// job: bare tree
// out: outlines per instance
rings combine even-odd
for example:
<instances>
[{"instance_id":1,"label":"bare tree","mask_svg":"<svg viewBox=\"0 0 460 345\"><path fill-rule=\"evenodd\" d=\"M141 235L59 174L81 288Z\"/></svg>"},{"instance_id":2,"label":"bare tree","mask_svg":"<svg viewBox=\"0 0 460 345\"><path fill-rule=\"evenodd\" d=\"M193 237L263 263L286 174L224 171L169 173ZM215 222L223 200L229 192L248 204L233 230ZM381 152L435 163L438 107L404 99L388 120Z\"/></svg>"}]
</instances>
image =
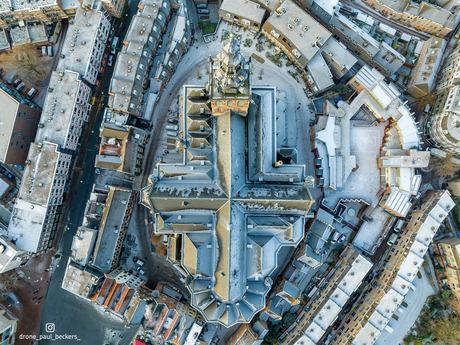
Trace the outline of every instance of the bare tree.
<instances>
[{"instance_id":1,"label":"bare tree","mask_svg":"<svg viewBox=\"0 0 460 345\"><path fill-rule=\"evenodd\" d=\"M441 342L445 344L452 344L452 345L460 343L460 318L456 316L448 316L444 315L441 317L430 320L429 324L433 331L433 335L436 340Z\"/></svg>"},{"instance_id":2,"label":"bare tree","mask_svg":"<svg viewBox=\"0 0 460 345\"><path fill-rule=\"evenodd\" d=\"M44 60L42 57L38 57L36 47L31 44L25 44L13 48L0 54L0 64L7 70L14 70L24 79L31 81L36 81L45 78L48 67L44 66Z\"/></svg>"},{"instance_id":3,"label":"bare tree","mask_svg":"<svg viewBox=\"0 0 460 345\"><path fill-rule=\"evenodd\" d=\"M0 274L0 292L4 293L7 292L14 290L22 285L21 284L19 280L19 274L15 272L7 272L5 273Z\"/></svg>"},{"instance_id":4,"label":"bare tree","mask_svg":"<svg viewBox=\"0 0 460 345\"><path fill-rule=\"evenodd\" d=\"M448 176L455 175L460 168L460 165L459 165L451 160L455 156L451 153L447 154L446 158L440 158L435 156L431 156L430 161L430 165L435 175L440 176Z\"/></svg>"}]
</instances>

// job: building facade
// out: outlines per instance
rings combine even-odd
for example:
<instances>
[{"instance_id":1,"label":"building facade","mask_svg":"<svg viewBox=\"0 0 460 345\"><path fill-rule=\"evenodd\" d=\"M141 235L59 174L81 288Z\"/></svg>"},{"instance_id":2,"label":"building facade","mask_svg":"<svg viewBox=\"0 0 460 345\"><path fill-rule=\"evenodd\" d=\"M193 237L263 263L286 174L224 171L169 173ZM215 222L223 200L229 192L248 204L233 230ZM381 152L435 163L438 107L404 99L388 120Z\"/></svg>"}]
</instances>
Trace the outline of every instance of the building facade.
<instances>
[{"instance_id":1,"label":"building facade","mask_svg":"<svg viewBox=\"0 0 460 345\"><path fill-rule=\"evenodd\" d=\"M61 2L56 0L41 0L30 2L7 0L0 3L0 27L6 30L10 29L12 25L16 25L22 21L39 21L44 24L50 24L59 21L68 17L64 11Z\"/></svg>"},{"instance_id":2,"label":"building facade","mask_svg":"<svg viewBox=\"0 0 460 345\"><path fill-rule=\"evenodd\" d=\"M85 0L78 8L75 17L69 21L68 33L65 39L56 71L59 73L67 70L78 73L88 84L92 86L96 85L97 77L100 71L101 63L107 44L107 40L109 36L111 27L108 14L102 8L101 1Z\"/></svg>"},{"instance_id":3,"label":"building facade","mask_svg":"<svg viewBox=\"0 0 460 345\"><path fill-rule=\"evenodd\" d=\"M424 135L428 143L434 147L456 154L460 153L460 86L455 86L439 91L441 92L437 98L433 109L424 126Z\"/></svg>"},{"instance_id":4,"label":"building facade","mask_svg":"<svg viewBox=\"0 0 460 345\"><path fill-rule=\"evenodd\" d=\"M422 97L427 95L434 90L439 70L441 66L441 61L446 43L447 42L437 37L432 37L424 43L416 65L412 70L410 76L410 80L407 86L407 92L414 97Z\"/></svg>"},{"instance_id":5,"label":"building facade","mask_svg":"<svg viewBox=\"0 0 460 345\"><path fill-rule=\"evenodd\" d=\"M58 144L64 152L73 153L76 151L83 129L88 119L91 108L90 100L91 88L81 77L79 73L67 70L52 73L43 108L43 115L40 120L36 137L36 142L48 141Z\"/></svg>"},{"instance_id":6,"label":"building facade","mask_svg":"<svg viewBox=\"0 0 460 345\"><path fill-rule=\"evenodd\" d=\"M219 9L219 17L224 21L253 30L257 32L261 29L262 25L267 13L265 9L258 4L254 2L246 0L224 0L221 5Z\"/></svg>"},{"instance_id":7,"label":"building facade","mask_svg":"<svg viewBox=\"0 0 460 345\"><path fill-rule=\"evenodd\" d=\"M0 138L0 161L5 164L19 165L23 166L26 160L31 143L34 141L37 124L40 117L40 112L31 102L27 102L15 95L17 94L4 85L0 89L0 102L3 106L2 117L2 125L0 129L1 134Z\"/></svg>"},{"instance_id":8,"label":"building facade","mask_svg":"<svg viewBox=\"0 0 460 345\"><path fill-rule=\"evenodd\" d=\"M443 262L446 269L447 277L447 283L453 294L456 298L460 298L460 239L453 237L446 237L436 242L438 250L441 253Z\"/></svg>"},{"instance_id":9,"label":"building facade","mask_svg":"<svg viewBox=\"0 0 460 345\"><path fill-rule=\"evenodd\" d=\"M341 325L332 336L331 345L343 345L352 343L363 344L373 344L385 329L392 316L400 307L410 289L416 289L413 285L418 272L422 265L424 256L434 236L442 223L454 206L453 202L448 191L428 191L422 198L420 204L413 207L407 216L405 223L391 249L386 255L384 262L371 282L365 294L356 302L356 306L343 320Z\"/></svg>"},{"instance_id":10,"label":"building facade","mask_svg":"<svg viewBox=\"0 0 460 345\"><path fill-rule=\"evenodd\" d=\"M32 143L22 180L22 184L12 213L12 217L8 229L8 235L18 248L33 253L41 252L52 245L59 219L63 202L63 196L67 179L68 179L72 156L61 151L60 145L44 141L39 143Z\"/></svg>"},{"instance_id":11,"label":"building facade","mask_svg":"<svg viewBox=\"0 0 460 345\"><path fill-rule=\"evenodd\" d=\"M442 37L446 35L455 28L455 15L448 10L427 2L415 3L408 0L397 2L389 0L362 0L364 3L384 16L400 24L408 26L435 36Z\"/></svg>"}]
</instances>

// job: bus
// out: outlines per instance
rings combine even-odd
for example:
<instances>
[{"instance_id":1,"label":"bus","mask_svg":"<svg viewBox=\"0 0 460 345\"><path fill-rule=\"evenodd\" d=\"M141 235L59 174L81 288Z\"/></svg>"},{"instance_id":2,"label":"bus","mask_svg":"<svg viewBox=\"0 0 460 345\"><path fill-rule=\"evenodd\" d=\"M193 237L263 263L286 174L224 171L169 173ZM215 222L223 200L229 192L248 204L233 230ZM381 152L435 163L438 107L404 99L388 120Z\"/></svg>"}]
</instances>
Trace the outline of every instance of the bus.
<instances>
[{"instance_id":1,"label":"bus","mask_svg":"<svg viewBox=\"0 0 460 345\"><path fill-rule=\"evenodd\" d=\"M112 41L111 48L111 54L116 54L116 51L118 47L119 42L119 38L118 37L114 37Z\"/></svg>"}]
</instances>

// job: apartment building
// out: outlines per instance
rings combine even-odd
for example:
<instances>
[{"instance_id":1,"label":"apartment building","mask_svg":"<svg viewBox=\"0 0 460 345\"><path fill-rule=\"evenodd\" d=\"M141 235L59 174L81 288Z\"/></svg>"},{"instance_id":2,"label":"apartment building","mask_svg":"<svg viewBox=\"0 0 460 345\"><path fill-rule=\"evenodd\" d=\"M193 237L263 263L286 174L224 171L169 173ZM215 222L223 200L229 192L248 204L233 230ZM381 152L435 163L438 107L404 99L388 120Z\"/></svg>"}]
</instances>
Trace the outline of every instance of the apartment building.
<instances>
[{"instance_id":1,"label":"apartment building","mask_svg":"<svg viewBox=\"0 0 460 345\"><path fill-rule=\"evenodd\" d=\"M449 152L456 153L460 153L460 86L454 86L449 88L443 89L437 98L434 106L431 115L425 123L424 130L424 134L427 141L430 145Z\"/></svg>"},{"instance_id":2,"label":"apartment building","mask_svg":"<svg viewBox=\"0 0 460 345\"><path fill-rule=\"evenodd\" d=\"M134 15L129 26L127 33L123 41L124 45L117 57L109 91L109 106L115 110L132 114L138 116L141 114L145 91L148 87L149 65L169 19L171 10L170 3L166 1L142 1L139 5L139 9L138 14Z\"/></svg>"},{"instance_id":3,"label":"apartment building","mask_svg":"<svg viewBox=\"0 0 460 345\"><path fill-rule=\"evenodd\" d=\"M104 281L104 274L89 266L83 266L69 258L67 264L61 287L79 297L89 300L93 297Z\"/></svg>"},{"instance_id":4,"label":"apartment building","mask_svg":"<svg viewBox=\"0 0 460 345\"><path fill-rule=\"evenodd\" d=\"M48 87L41 118L38 127L36 138L36 142L40 142L47 141L58 144L63 152L72 153L76 151L83 129L88 119L91 108L90 101L91 87L81 78L81 74L68 70L57 72L53 72Z\"/></svg>"},{"instance_id":5,"label":"apartment building","mask_svg":"<svg viewBox=\"0 0 460 345\"><path fill-rule=\"evenodd\" d=\"M448 10L440 7L437 4L425 2L416 3L409 0L400 1L396 2L391 0L362 0L364 4L369 6L384 16L400 24L408 26L435 36L442 37L446 35L455 28L455 24L456 19L455 15Z\"/></svg>"},{"instance_id":6,"label":"apartment building","mask_svg":"<svg viewBox=\"0 0 460 345\"><path fill-rule=\"evenodd\" d=\"M2 345L11 345L15 343L16 337L17 328L19 320L7 311L4 307L0 306L0 340L2 341Z\"/></svg>"},{"instance_id":7,"label":"apartment building","mask_svg":"<svg viewBox=\"0 0 460 345\"><path fill-rule=\"evenodd\" d=\"M2 0L0 3L0 27L6 30L10 29L12 25L24 25L24 22L31 21L39 21L44 24L51 24L58 21L67 18L67 14L64 11L61 1L55 0L20 1L12 0Z\"/></svg>"},{"instance_id":8,"label":"apartment building","mask_svg":"<svg viewBox=\"0 0 460 345\"><path fill-rule=\"evenodd\" d=\"M458 41L444 62L440 70L439 74L440 78L436 86L436 94L441 97L452 88L457 85L460 85L460 76L458 72L460 71L460 44Z\"/></svg>"},{"instance_id":9,"label":"apartment building","mask_svg":"<svg viewBox=\"0 0 460 345\"><path fill-rule=\"evenodd\" d=\"M279 7L267 20L264 24L261 31L267 38L271 42L280 48L288 57L292 61L300 68L305 69L308 83L314 93L318 93L327 90L335 85L333 79L338 80L346 74L355 64L357 60L347 49L344 45L338 42L332 36L331 32L325 28L309 14L305 12L291 0L286 0Z\"/></svg>"},{"instance_id":10,"label":"apartment building","mask_svg":"<svg viewBox=\"0 0 460 345\"><path fill-rule=\"evenodd\" d=\"M441 255L443 255L442 259L446 269L447 277L447 283L453 294L456 298L460 298L460 239L455 237L446 237L436 242L437 248Z\"/></svg>"},{"instance_id":11,"label":"apartment building","mask_svg":"<svg viewBox=\"0 0 460 345\"><path fill-rule=\"evenodd\" d=\"M19 165L23 166L26 160L31 143L35 138L35 133L38 121L40 117L40 113L36 106L29 102L17 96L15 92L7 87L3 83L0 88L0 104L3 104L2 119L2 126L0 126L0 161L5 164Z\"/></svg>"},{"instance_id":12,"label":"apartment building","mask_svg":"<svg viewBox=\"0 0 460 345\"><path fill-rule=\"evenodd\" d=\"M441 39L437 37L433 37L424 42L416 65L412 70L410 76L410 80L407 86L407 92L414 97L422 97L427 95L434 90L439 70L441 67L441 61L447 41Z\"/></svg>"},{"instance_id":13,"label":"apartment building","mask_svg":"<svg viewBox=\"0 0 460 345\"><path fill-rule=\"evenodd\" d=\"M22 184L17 197L8 229L8 235L19 249L34 253L40 252L51 246L53 241L60 216L66 182L68 178L72 155L62 152L59 144L45 141L37 143L32 143L23 175Z\"/></svg>"},{"instance_id":14,"label":"apartment building","mask_svg":"<svg viewBox=\"0 0 460 345\"><path fill-rule=\"evenodd\" d=\"M161 92L164 88L166 83L170 80L183 56L190 48L191 40L191 27L186 6L182 3L178 11L170 39L168 43L167 51L164 52L161 58L161 62L158 66L154 76L155 80L159 82L159 89ZM150 91L153 91L152 85L153 81L152 80L150 87ZM149 106L147 106L148 111L145 112L149 115L150 111Z\"/></svg>"},{"instance_id":15,"label":"apartment building","mask_svg":"<svg viewBox=\"0 0 460 345\"><path fill-rule=\"evenodd\" d=\"M267 14L267 11L257 3L247 0L224 0L221 5L219 12L219 17L224 21L253 30L257 32L261 29L263 22Z\"/></svg>"},{"instance_id":16,"label":"apartment building","mask_svg":"<svg viewBox=\"0 0 460 345\"><path fill-rule=\"evenodd\" d=\"M124 127L120 127L109 124L102 124L100 133L101 141L99 153L96 157L95 167L118 171L133 176L140 176L144 154L144 148L148 141L149 135L146 131L130 126Z\"/></svg>"},{"instance_id":17,"label":"apartment building","mask_svg":"<svg viewBox=\"0 0 460 345\"><path fill-rule=\"evenodd\" d=\"M126 0L102 0L102 5L109 15L116 18L121 18L122 15L124 15L124 9L126 5Z\"/></svg>"},{"instance_id":18,"label":"apartment building","mask_svg":"<svg viewBox=\"0 0 460 345\"><path fill-rule=\"evenodd\" d=\"M328 328L334 323L342 309L347 303L351 296L360 286L364 278L373 266L371 262L355 250L348 247L341 254L339 259L335 264L335 268L331 269L321 281L317 285L318 288L315 293L308 301L296 318L296 322L283 333L278 339L279 344L298 344L313 345L318 343L325 333Z\"/></svg>"},{"instance_id":19,"label":"apartment building","mask_svg":"<svg viewBox=\"0 0 460 345\"><path fill-rule=\"evenodd\" d=\"M64 41L57 69L58 73L68 70L78 73L89 85L94 86L100 69L104 51L107 45L107 40L109 36L111 27L108 14L102 8L101 2L97 0L85 0L78 8L75 17L69 21L68 32Z\"/></svg>"},{"instance_id":20,"label":"apartment building","mask_svg":"<svg viewBox=\"0 0 460 345\"><path fill-rule=\"evenodd\" d=\"M381 172L381 188L386 190L378 204L391 214L397 217L405 217L412 205L409 201L410 197L417 194L421 184L422 179L421 175L415 173L416 169L428 167L430 159L430 152L413 150L383 150L377 160L377 166Z\"/></svg>"},{"instance_id":21,"label":"apartment building","mask_svg":"<svg viewBox=\"0 0 460 345\"><path fill-rule=\"evenodd\" d=\"M267 38L271 42L283 50L291 61L295 61L300 68L305 68L310 60L318 53L322 46L331 36L330 32L308 14L301 10L295 3L290 0L286 0L270 16L264 24L261 31Z\"/></svg>"},{"instance_id":22,"label":"apartment building","mask_svg":"<svg viewBox=\"0 0 460 345\"><path fill-rule=\"evenodd\" d=\"M410 289L414 289L413 283L418 271L422 265L424 256L436 232L450 211L455 206L448 191L428 191L422 198L420 204L413 207L408 214L404 225L391 249L387 254L381 267L362 296L356 303L351 312L343 319L341 327L333 335L331 345L342 345L351 343L362 344L373 344L383 331L393 332L388 324L392 316L400 306Z\"/></svg>"},{"instance_id":23,"label":"apartment building","mask_svg":"<svg viewBox=\"0 0 460 345\"><path fill-rule=\"evenodd\" d=\"M110 272L118 266L120 256L123 242L131 216L133 205L136 194L133 190L112 186L108 186L109 191L105 203L100 220L98 237L95 246L93 257L91 264L103 272Z\"/></svg>"},{"instance_id":24,"label":"apartment building","mask_svg":"<svg viewBox=\"0 0 460 345\"><path fill-rule=\"evenodd\" d=\"M98 234L98 230L85 227L81 225L78 229L73 239L71 247L71 253L70 258L78 264L83 266L87 265L92 257L94 247Z\"/></svg>"},{"instance_id":25,"label":"apartment building","mask_svg":"<svg viewBox=\"0 0 460 345\"><path fill-rule=\"evenodd\" d=\"M9 241L7 237L0 235L0 274L9 271L18 267L26 261L29 257L29 252L19 249L16 245Z\"/></svg>"}]
</instances>

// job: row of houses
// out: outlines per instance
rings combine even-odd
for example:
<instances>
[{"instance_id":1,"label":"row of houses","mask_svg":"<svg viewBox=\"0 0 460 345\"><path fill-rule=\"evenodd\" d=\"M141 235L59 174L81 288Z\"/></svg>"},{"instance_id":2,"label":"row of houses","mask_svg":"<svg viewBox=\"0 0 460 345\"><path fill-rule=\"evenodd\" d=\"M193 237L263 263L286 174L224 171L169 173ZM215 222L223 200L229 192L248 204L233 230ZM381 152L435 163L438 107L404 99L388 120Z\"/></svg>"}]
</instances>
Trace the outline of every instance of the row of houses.
<instances>
[{"instance_id":1,"label":"row of houses","mask_svg":"<svg viewBox=\"0 0 460 345\"><path fill-rule=\"evenodd\" d=\"M176 68L182 57L189 49L191 42L191 28L185 3L171 4L169 0L144 0L139 3L138 13L133 17L123 42L123 46L116 59L114 70L110 85L108 106L105 111L104 121L100 130L101 143L95 164L97 168L113 170L133 176L141 174L142 162L145 154L144 149L148 141L151 124L148 120L160 95ZM176 9L174 24L170 35L166 50L160 57L155 73L151 73L153 62L167 25L173 15L172 8Z\"/></svg>"},{"instance_id":2,"label":"row of houses","mask_svg":"<svg viewBox=\"0 0 460 345\"><path fill-rule=\"evenodd\" d=\"M341 5L337 2L325 3L293 1L274 2L276 6L272 8L263 1L257 2L246 0L224 1L218 13L222 20L260 32L272 43L279 47L300 69L305 69L308 83L314 93L319 93L335 86L334 82L341 79L360 60L378 70L387 77L392 76L404 66L412 66L407 58L385 41L375 39L364 27L369 19L374 23L373 19L361 14L350 16L343 15L348 9L341 10ZM454 28L440 23L442 29L432 29L434 16L422 30L436 36L425 42L418 42L415 52L418 57L417 64L411 74L411 84L407 86L414 94L431 90L435 82L434 78L426 75L425 67L430 66L439 69L441 53L433 55L433 47L444 49L446 44L441 37ZM447 11L425 3L421 18L429 12L438 13L449 14L449 22L456 17ZM393 37L397 31L380 22L377 31ZM400 39L404 41L410 40L411 36L404 33ZM412 23L403 19L402 24L410 26ZM400 22L396 17L394 22Z\"/></svg>"},{"instance_id":3,"label":"row of houses","mask_svg":"<svg viewBox=\"0 0 460 345\"><path fill-rule=\"evenodd\" d=\"M399 308L410 289L414 289L413 282L423 262L423 258L439 227L453 207L454 203L448 191L429 191L422 198L419 204L412 207L406 218L404 225L391 248L385 255L382 265L368 287L350 312L343 320L342 325L333 336L331 344L336 345L353 343L364 344L373 344L384 330L392 331L389 322L392 316Z\"/></svg>"},{"instance_id":4,"label":"row of houses","mask_svg":"<svg viewBox=\"0 0 460 345\"><path fill-rule=\"evenodd\" d=\"M110 20L100 1L84 1L78 8L74 19L69 22L69 28L63 46L56 71L52 72L40 118L32 111L19 106L9 114L13 129L11 137L20 137L24 142L13 143L9 145L11 149L23 149L28 152L27 158L21 163L25 166L22 183L13 210L5 240L15 244L19 250L12 257L20 257L24 251L31 253L40 253L52 246L63 205L63 195L67 188L78 146L91 110L90 97L98 76L111 28ZM34 142L30 142L32 137L25 129L16 134L14 128L27 121L35 124L37 129ZM14 268L9 264L8 269ZM18 264L22 261L14 261Z\"/></svg>"}]
</instances>

